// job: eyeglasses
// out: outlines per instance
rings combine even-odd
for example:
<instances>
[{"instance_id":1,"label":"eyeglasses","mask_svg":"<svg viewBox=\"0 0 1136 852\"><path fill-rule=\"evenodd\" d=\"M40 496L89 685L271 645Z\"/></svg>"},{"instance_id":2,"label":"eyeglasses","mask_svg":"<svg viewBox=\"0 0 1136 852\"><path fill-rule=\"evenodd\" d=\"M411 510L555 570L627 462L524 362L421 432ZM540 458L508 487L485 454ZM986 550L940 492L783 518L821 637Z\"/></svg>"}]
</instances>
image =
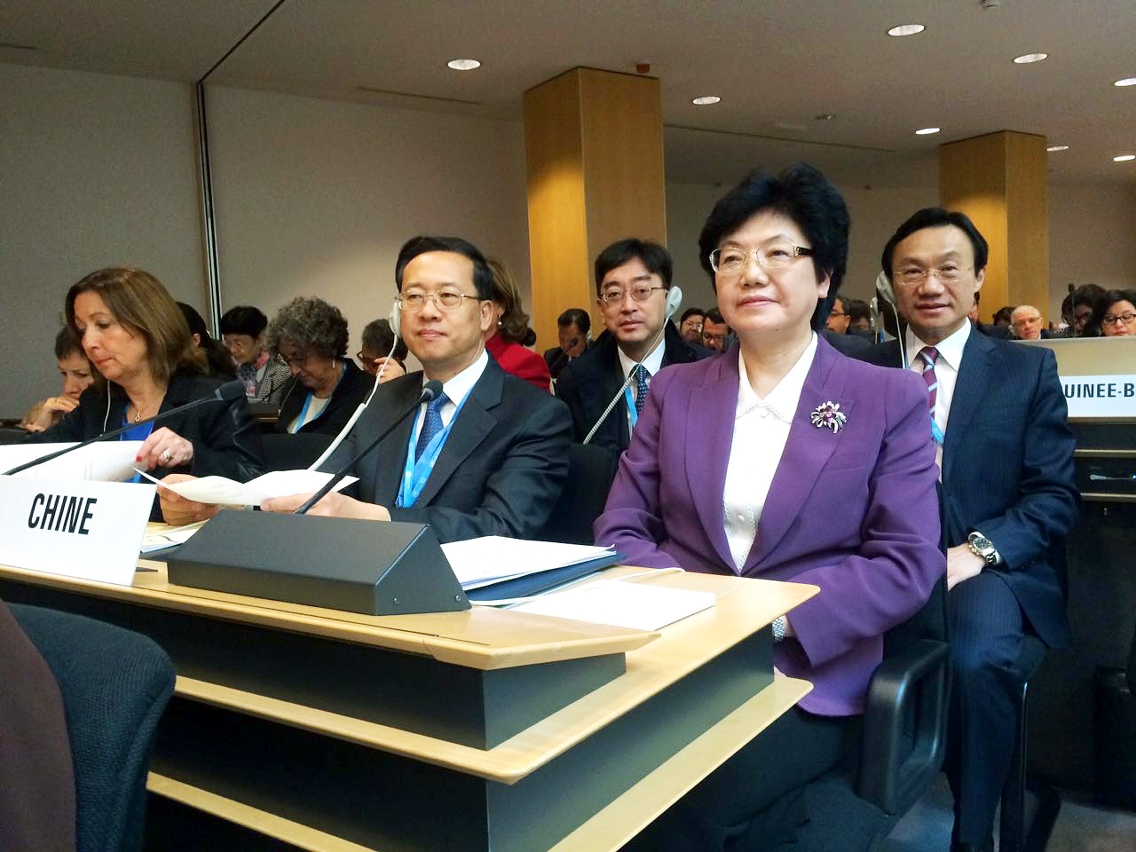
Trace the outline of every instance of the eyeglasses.
<instances>
[{"instance_id":1,"label":"eyeglasses","mask_svg":"<svg viewBox=\"0 0 1136 852\"><path fill-rule=\"evenodd\" d=\"M849 316L849 314L833 310L829 315L831 317L844 317Z\"/></svg>"},{"instance_id":2,"label":"eyeglasses","mask_svg":"<svg viewBox=\"0 0 1136 852\"><path fill-rule=\"evenodd\" d=\"M740 248L730 247L716 249L710 253L709 258L712 269L716 272L727 275L734 275L742 272L751 256L755 258L759 266L765 270L770 271L785 269L799 256L813 256L813 249L795 245L787 242L777 242L764 247L747 251Z\"/></svg>"},{"instance_id":3,"label":"eyeglasses","mask_svg":"<svg viewBox=\"0 0 1136 852\"><path fill-rule=\"evenodd\" d=\"M432 300L439 309L445 311L453 311L460 307L465 299L471 299L475 301L481 301L478 296L473 296L454 291L445 290L433 293L420 293L414 292L401 294L396 300L402 312L416 312L422 309L428 300Z\"/></svg>"},{"instance_id":4,"label":"eyeglasses","mask_svg":"<svg viewBox=\"0 0 1136 852\"><path fill-rule=\"evenodd\" d=\"M663 290L667 288L660 286L652 286L644 284L634 286L626 290L619 288L611 288L601 293L600 298L607 306L622 303L628 294L632 297L635 302L645 302L655 290Z\"/></svg>"},{"instance_id":5,"label":"eyeglasses","mask_svg":"<svg viewBox=\"0 0 1136 852\"><path fill-rule=\"evenodd\" d=\"M280 353L279 358L290 368L294 366L298 368L303 368L310 357L310 353L304 352L288 357Z\"/></svg>"},{"instance_id":6,"label":"eyeglasses","mask_svg":"<svg viewBox=\"0 0 1136 852\"><path fill-rule=\"evenodd\" d=\"M1107 325L1130 325L1136 318L1136 313L1127 312L1117 315L1110 314L1103 317L1102 324Z\"/></svg>"},{"instance_id":7,"label":"eyeglasses","mask_svg":"<svg viewBox=\"0 0 1136 852\"><path fill-rule=\"evenodd\" d=\"M909 267L896 271L895 278L901 283L908 286L919 286L926 282L930 276L934 275L942 284L950 284L960 279L964 273L973 267L961 268L952 264L928 269Z\"/></svg>"}]
</instances>

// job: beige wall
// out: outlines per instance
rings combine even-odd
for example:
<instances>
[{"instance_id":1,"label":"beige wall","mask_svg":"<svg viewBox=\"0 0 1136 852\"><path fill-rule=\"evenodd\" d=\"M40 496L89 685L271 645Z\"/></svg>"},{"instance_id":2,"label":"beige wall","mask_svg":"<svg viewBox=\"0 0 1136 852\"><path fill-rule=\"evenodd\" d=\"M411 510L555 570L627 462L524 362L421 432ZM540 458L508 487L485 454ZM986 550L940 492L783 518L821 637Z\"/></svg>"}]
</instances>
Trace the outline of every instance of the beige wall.
<instances>
[{"instance_id":1,"label":"beige wall","mask_svg":"<svg viewBox=\"0 0 1136 852\"><path fill-rule=\"evenodd\" d=\"M186 84L0 64L0 330L5 366L0 372L0 416L21 416L31 402L60 391L51 345L59 327L66 288L88 272L110 265L134 265L154 272L178 298L202 307L204 290L197 187L194 161L192 88Z\"/></svg>"}]
</instances>

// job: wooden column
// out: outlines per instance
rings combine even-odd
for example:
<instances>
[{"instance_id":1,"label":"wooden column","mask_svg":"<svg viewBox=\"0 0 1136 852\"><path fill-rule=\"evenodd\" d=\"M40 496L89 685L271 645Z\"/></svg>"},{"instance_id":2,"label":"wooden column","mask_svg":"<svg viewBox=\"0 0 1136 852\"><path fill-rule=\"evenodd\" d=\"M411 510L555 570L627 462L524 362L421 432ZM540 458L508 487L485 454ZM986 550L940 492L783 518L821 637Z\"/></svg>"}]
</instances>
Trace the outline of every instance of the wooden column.
<instances>
[{"instance_id":1,"label":"wooden column","mask_svg":"<svg viewBox=\"0 0 1136 852\"><path fill-rule=\"evenodd\" d=\"M981 319L988 323L994 312L1004 305L1032 304L1039 308L1047 321L1060 318L1050 316L1047 153L1045 137L1008 130L943 145L939 148L940 196L943 207L965 211L989 243L990 251L981 304Z\"/></svg>"},{"instance_id":2,"label":"wooden column","mask_svg":"<svg viewBox=\"0 0 1136 852\"><path fill-rule=\"evenodd\" d=\"M658 79L577 67L524 93L529 236L533 301L533 326L538 336L538 349L557 345L556 317L567 307L581 307L592 313L594 326L598 321L592 272L594 257L612 241L633 236L665 242L666 232L661 103Z\"/></svg>"}]
</instances>

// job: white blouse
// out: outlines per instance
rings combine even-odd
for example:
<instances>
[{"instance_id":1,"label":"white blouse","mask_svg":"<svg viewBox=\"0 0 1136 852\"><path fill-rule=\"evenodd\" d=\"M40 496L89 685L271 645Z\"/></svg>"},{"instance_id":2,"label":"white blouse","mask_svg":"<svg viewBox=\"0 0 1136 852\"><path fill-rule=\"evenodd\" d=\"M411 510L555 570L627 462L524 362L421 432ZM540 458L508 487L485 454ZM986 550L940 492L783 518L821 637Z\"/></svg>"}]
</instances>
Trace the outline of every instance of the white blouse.
<instances>
[{"instance_id":1,"label":"white blouse","mask_svg":"<svg viewBox=\"0 0 1136 852\"><path fill-rule=\"evenodd\" d=\"M757 528L771 484L780 462L805 381L817 350L817 335L813 333L809 344L791 369L765 399L760 398L750 385L744 361L739 348L739 388L733 435L723 493L724 527L736 570L739 574L755 542Z\"/></svg>"}]
</instances>

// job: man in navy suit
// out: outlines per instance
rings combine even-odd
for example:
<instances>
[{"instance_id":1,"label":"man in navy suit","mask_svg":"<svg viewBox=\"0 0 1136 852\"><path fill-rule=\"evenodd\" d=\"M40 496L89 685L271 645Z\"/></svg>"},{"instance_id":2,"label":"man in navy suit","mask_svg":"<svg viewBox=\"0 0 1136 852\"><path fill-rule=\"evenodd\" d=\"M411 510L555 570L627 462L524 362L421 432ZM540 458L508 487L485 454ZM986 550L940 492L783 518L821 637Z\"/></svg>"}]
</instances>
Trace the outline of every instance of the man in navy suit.
<instances>
[{"instance_id":1,"label":"man in navy suit","mask_svg":"<svg viewBox=\"0 0 1136 852\"><path fill-rule=\"evenodd\" d=\"M598 423L592 442L617 454L626 449L653 376L662 368L675 363L690 363L711 352L686 344L667 316L667 298L672 276L672 260L666 249L655 242L625 238L605 248L595 260L596 303L604 318L607 333L599 339L594 347L562 369L556 388L557 395L567 404L572 415L575 441L582 441ZM632 371L639 373L643 379L633 378L620 399L607 415L603 414Z\"/></svg>"},{"instance_id":2,"label":"man in navy suit","mask_svg":"<svg viewBox=\"0 0 1136 852\"><path fill-rule=\"evenodd\" d=\"M493 276L481 252L465 240L452 237L414 237L402 247L396 265L402 338L424 369L381 384L366 412L324 468L336 470L416 403L427 380L441 381L443 392L432 404L420 404L417 416L403 420L352 472L360 478L354 490L359 499L340 493L329 494L313 507L311 514L430 524L442 542L492 535L533 537L548 519L566 481L570 429L563 403L503 371L484 349L484 335L495 320L491 298ZM291 512L308 497L302 494L265 501L263 510Z\"/></svg>"},{"instance_id":3,"label":"man in navy suit","mask_svg":"<svg viewBox=\"0 0 1136 852\"><path fill-rule=\"evenodd\" d=\"M1063 540L1076 520L1079 496L1074 481L1073 454L1075 440L1067 424L1067 410L1052 351L992 339L976 332L966 316L984 279L988 251L986 241L965 214L930 207L916 213L896 231L883 250L882 265L893 285L896 308L908 326L898 339L877 347L872 360L921 372L928 387L931 429L938 444L943 491L952 638L953 685L947 771L956 801L952 850L993 850L992 824L1015 741L1015 695L1020 693L1024 675L1016 666L1025 633L1036 635L1050 647L1063 647L1070 639L1059 567Z\"/></svg>"}]
</instances>

